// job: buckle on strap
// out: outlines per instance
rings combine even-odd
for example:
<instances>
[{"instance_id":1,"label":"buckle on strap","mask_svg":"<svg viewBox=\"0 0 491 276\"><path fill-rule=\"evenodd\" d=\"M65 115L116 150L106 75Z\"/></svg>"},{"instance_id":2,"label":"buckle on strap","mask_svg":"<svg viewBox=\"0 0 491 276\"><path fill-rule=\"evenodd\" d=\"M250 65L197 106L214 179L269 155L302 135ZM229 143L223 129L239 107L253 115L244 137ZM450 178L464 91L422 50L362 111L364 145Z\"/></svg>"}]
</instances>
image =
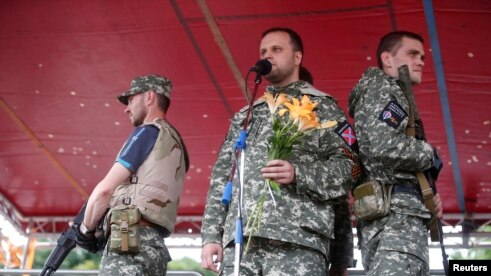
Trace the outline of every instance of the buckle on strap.
<instances>
[{"instance_id":1,"label":"buckle on strap","mask_svg":"<svg viewBox=\"0 0 491 276\"><path fill-rule=\"evenodd\" d=\"M123 212L122 215L120 229L121 233L128 233L128 226L129 228L128 221L128 216L127 212Z\"/></svg>"},{"instance_id":2,"label":"buckle on strap","mask_svg":"<svg viewBox=\"0 0 491 276\"><path fill-rule=\"evenodd\" d=\"M434 194L433 196L433 191L431 187L423 190L422 189L422 194L424 199L427 200L425 199L433 198Z\"/></svg>"},{"instance_id":3,"label":"buckle on strap","mask_svg":"<svg viewBox=\"0 0 491 276\"><path fill-rule=\"evenodd\" d=\"M125 197L122 201L123 204L126 205L130 205L131 203L131 198L129 197Z\"/></svg>"}]
</instances>

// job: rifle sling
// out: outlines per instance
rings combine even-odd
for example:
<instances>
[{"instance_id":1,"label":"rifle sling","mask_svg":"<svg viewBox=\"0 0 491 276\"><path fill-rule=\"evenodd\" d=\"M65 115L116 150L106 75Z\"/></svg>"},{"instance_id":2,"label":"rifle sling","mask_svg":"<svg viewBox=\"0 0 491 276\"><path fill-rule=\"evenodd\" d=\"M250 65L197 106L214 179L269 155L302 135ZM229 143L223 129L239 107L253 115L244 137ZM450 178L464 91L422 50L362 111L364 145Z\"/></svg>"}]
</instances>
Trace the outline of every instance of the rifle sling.
<instances>
[{"instance_id":1,"label":"rifle sling","mask_svg":"<svg viewBox=\"0 0 491 276\"><path fill-rule=\"evenodd\" d=\"M422 172L417 172L416 175L423 195L424 203L426 208L431 211L432 215L429 226L430 230L431 241L435 242L439 240L439 234L438 223L436 219L436 207L433 199L434 195L432 189L429 184L425 176Z\"/></svg>"},{"instance_id":2,"label":"rifle sling","mask_svg":"<svg viewBox=\"0 0 491 276\"><path fill-rule=\"evenodd\" d=\"M416 172L416 176L423 196L425 207L431 212L432 216L429 224L431 240L434 241L439 241L439 231L438 224L436 216L436 207L433 199L434 195L431 187L423 172ZM401 88L408 101L409 107L409 114L408 123L406 129L406 135L409 137L415 137L415 127L414 108L414 104L410 96L406 90L406 85L410 85L409 71L405 71L407 72L405 80L402 80L401 71L399 71L400 79L402 83Z\"/></svg>"}]
</instances>

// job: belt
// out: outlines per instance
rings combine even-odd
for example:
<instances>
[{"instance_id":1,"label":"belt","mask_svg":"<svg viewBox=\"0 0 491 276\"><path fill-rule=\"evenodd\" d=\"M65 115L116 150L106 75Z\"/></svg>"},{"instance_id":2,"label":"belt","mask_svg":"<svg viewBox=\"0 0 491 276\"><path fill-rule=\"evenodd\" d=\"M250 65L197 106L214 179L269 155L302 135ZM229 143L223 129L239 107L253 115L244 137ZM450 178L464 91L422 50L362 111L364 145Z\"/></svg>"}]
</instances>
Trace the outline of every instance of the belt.
<instances>
[{"instance_id":1,"label":"belt","mask_svg":"<svg viewBox=\"0 0 491 276\"><path fill-rule=\"evenodd\" d=\"M151 227L155 229L160 233L167 237L170 235L170 231L166 229L166 228L162 226L147 220L143 218L141 218L139 222L139 225L145 227Z\"/></svg>"},{"instance_id":2,"label":"belt","mask_svg":"<svg viewBox=\"0 0 491 276\"><path fill-rule=\"evenodd\" d=\"M142 226L148 226L153 227L158 226L158 225L143 218L141 218L139 222L139 225Z\"/></svg>"},{"instance_id":3,"label":"belt","mask_svg":"<svg viewBox=\"0 0 491 276\"><path fill-rule=\"evenodd\" d=\"M395 194L399 193L403 193L410 194L415 196L422 202L424 202L423 197L420 191L415 187L411 185L405 185L397 184L395 185L394 185L392 193Z\"/></svg>"}]
</instances>

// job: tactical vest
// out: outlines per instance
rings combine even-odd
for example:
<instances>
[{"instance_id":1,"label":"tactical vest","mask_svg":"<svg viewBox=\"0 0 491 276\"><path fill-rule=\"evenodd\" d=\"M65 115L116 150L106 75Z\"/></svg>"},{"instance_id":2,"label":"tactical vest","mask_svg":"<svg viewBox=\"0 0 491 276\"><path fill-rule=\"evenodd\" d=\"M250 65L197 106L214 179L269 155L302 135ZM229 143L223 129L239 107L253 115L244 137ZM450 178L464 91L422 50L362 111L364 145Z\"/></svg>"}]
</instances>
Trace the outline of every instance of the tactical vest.
<instances>
[{"instance_id":1,"label":"tactical vest","mask_svg":"<svg viewBox=\"0 0 491 276\"><path fill-rule=\"evenodd\" d=\"M125 205L137 206L140 211L143 218L149 221L164 227L170 232L173 232L176 219L181 190L186 170L185 149L179 136L175 130L163 120L159 119L145 125L153 125L159 128L159 133L154 146L146 159L132 176L117 188L113 194L110 204L111 209Z\"/></svg>"}]
</instances>

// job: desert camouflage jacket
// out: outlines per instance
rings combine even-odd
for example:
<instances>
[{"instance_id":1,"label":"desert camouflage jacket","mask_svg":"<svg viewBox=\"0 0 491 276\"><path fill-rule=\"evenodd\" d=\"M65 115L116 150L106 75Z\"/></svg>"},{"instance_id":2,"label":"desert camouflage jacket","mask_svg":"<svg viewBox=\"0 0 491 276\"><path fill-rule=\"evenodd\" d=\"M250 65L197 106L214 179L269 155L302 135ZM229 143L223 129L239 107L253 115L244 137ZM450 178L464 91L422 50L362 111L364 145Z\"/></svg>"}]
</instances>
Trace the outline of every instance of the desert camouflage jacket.
<instances>
[{"instance_id":1,"label":"desert camouflage jacket","mask_svg":"<svg viewBox=\"0 0 491 276\"><path fill-rule=\"evenodd\" d=\"M292 157L288 160L295 168L296 184L281 185L281 198L276 197L276 208L270 197L265 202L260 230L255 232L255 236L284 241L316 249L328 256L330 239L334 238L334 207L343 205L347 208L346 198L353 182L358 177L359 167L356 158L348 144L334 128L316 129L308 134L301 145L294 147ZM221 203L221 198L230 173L234 151L233 148L242 128L247 111L246 106L234 116L228 132L213 169L201 231L203 245L210 243L219 243L224 247L233 242L237 212L238 180L234 179L233 197L228 208ZM265 181L260 170L267 163L268 139L272 132L270 111L266 102L261 99L254 103L248 130L247 145L245 152L245 163L242 212L244 229ZM317 90L305 82L299 81L282 88L268 87L267 93L285 93L298 99L307 94L311 100L318 103L315 110L321 122L330 120L337 121L341 127L346 120L344 114L338 107L334 98ZM351 223L338 223L350 229L338 232L351 239ZM347 241L339 244L339 251L346 250ZM346 214L345 219L349 221L350 217ZM244 237L249 234L245 230Z\"/></svg>"}]
</instances>

